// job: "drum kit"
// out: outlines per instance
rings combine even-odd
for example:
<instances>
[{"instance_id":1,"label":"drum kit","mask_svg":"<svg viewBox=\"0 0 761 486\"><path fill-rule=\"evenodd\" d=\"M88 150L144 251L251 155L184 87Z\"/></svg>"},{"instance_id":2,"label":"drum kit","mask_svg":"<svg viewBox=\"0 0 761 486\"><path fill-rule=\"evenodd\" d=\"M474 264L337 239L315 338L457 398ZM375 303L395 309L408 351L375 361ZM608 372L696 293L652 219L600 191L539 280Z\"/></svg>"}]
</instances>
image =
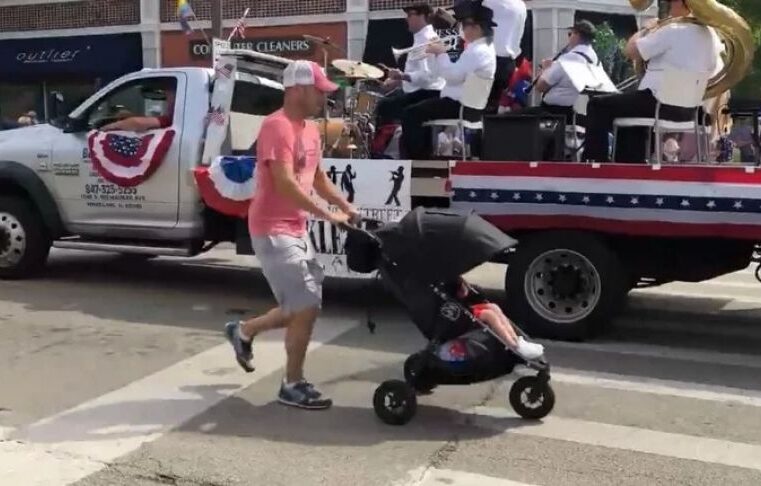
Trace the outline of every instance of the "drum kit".
<instances>
[{"instance_id":1,"label":"drum kit","mask_svg":"<svg viewBox=\"0 0 761 486\"><path fill-rule=\"evenodd\" d=\"M335 59L329 64L339 72L348 84L345 96L345 102L340 104L340 112L332 116L326 99L323 117L316 120L320 127L324 145L324 155L328 157L349 158L370 158L370 148L375 131L374 120L377 103L383 95L371 89L371 85L376 84L385 74L383 70L370 64L346 59ZM328 65L327 46L342 51L340 47L331 42L329 38L325 39L316 36L304 35L305 39L323 47L324 57L324 68L327 73Z\"/></svg>"}]
</instances>

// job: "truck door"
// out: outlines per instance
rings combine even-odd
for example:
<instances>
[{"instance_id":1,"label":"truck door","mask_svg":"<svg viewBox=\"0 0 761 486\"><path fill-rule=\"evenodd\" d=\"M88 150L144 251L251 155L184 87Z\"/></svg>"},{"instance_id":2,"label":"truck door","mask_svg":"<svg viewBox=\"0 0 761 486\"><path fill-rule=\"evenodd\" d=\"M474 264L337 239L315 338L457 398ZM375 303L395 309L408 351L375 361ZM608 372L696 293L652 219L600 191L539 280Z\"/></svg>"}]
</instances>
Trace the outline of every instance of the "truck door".
<instances>
[{"instance_id":1,"label":"truck door","mask_svg":"<svg viewBox=\"0 0 761 486\"><path fill-rule=\"evenodd\" d=\"M144 229L149 231L174 228L178 221L180 164L182 132L187 78L183 73L153 75L141 75L128 77L89 104L53 142L52 155L54 164L72 166L75 162L79 169L77 175L56 176L64 211L74 231L83 234L106 233L115 236L119 236L119 229L130 231ZM164 116L164 127L139 133L98 131L98 129L123 118ZM93 135L100 136L94 140L92 152L88 142ZM147 170L145 160L157 161Z\"/></svg>"}]
</instances>

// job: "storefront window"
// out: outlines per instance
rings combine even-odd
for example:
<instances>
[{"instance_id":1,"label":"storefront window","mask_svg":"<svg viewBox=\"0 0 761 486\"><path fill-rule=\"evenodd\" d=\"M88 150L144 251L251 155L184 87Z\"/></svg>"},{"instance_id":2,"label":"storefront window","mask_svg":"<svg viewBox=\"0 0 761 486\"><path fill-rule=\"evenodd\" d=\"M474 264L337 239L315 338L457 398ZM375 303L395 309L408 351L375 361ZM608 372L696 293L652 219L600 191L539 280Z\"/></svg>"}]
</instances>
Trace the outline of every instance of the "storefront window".
<instances>
[{"instance_id":1,"label":"storefront window","mask_svg":"<svg viewBox=\"0 0 761 486\"><path fill-rule=\"evenodd\" d=\"M21 116L26 115L29 111L34 111L40 119L44 117L44 90L43 83L33 83L0 83L0 120L6 124L15 124Z\"/></svg>"}]
</instances>

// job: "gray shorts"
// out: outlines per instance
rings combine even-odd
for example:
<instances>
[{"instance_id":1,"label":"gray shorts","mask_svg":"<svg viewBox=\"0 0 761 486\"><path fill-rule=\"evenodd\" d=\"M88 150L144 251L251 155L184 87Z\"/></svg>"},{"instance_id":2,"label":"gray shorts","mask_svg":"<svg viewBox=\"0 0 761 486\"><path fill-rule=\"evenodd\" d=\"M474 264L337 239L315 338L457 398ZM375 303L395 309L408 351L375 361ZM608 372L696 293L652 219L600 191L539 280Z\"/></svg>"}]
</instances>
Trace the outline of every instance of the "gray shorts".
<instances>
[{"instance_id":1,"label":"gray shorts","mask_svg":"<svg viewBox=\"0 0 761 486\"><path fill-rule=\"evenodd\" d=\"M315 252L308 235L300 238L287 235L276 235L272 236L251 236L253 249L276 300L281 309L287 314L291 314L314 307L320 308L322 301L322 283L324 279L324 272L322 266L318 263Z\"/></svg>"}]
</instances>

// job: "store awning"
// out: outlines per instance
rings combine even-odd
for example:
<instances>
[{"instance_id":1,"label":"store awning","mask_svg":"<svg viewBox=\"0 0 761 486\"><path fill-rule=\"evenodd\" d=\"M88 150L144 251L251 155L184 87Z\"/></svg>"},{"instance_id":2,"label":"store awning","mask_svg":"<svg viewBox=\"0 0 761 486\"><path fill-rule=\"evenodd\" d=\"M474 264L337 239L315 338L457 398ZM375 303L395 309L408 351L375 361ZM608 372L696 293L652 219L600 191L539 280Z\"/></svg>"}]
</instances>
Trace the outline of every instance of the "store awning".
<instances>
[{"instance_id":1,"label":"store awning","mask_svg":"<svg viewBox=\"0 0 761 486\"><path fill-rule=\"evenodd\" d=\"M142 69L143 63L141 34L137 33L126 34L3 40L0 44L0 81L39 80L57 78L78 78L97 77L110 78Z\"/></svg>"}]
</instances>

